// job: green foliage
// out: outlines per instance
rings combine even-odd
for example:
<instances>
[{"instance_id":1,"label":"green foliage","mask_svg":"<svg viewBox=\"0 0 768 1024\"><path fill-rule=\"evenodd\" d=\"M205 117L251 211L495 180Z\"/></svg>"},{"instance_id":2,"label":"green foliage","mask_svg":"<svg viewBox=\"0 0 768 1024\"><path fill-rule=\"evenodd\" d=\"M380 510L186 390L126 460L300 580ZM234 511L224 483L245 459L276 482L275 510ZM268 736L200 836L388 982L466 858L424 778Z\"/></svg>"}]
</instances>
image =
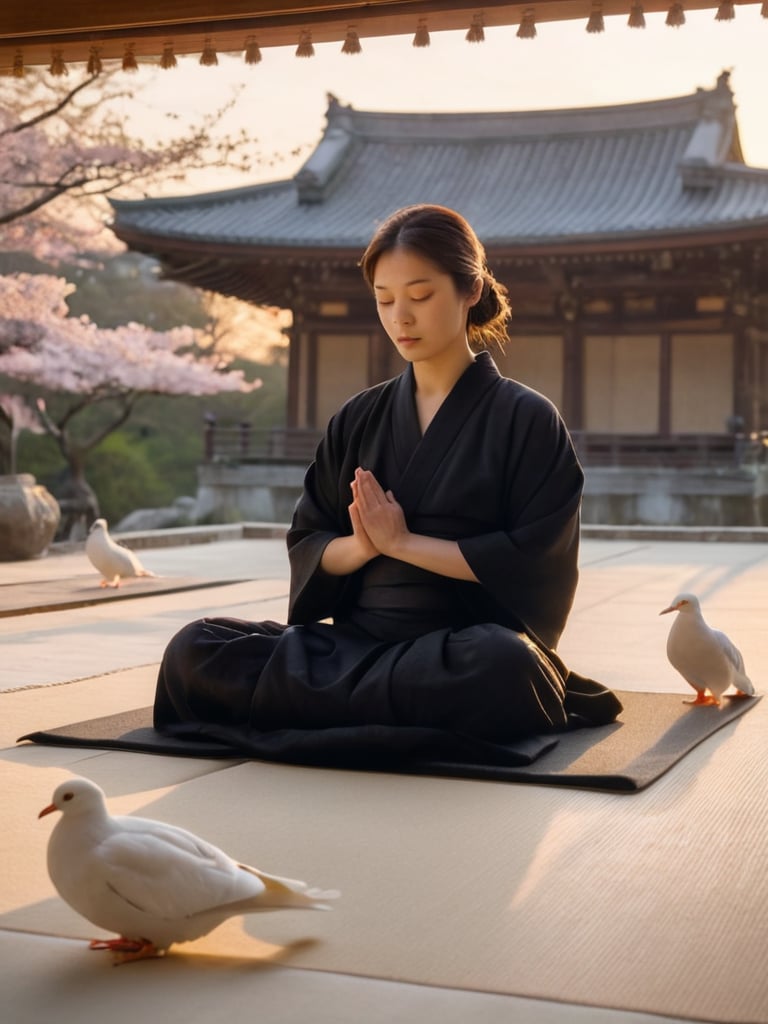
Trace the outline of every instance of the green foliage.
<instances>
[{"instance_id":1,"label":"green foliage","mask_svg":"<svg viewBox=\"0 0 768 1024\"><path fill-rule=\"evenodd\" d=\"M57 482L66 470L66 464L53 438L48 435L37 435L24 431L20 436L18 444L17 465L18 472L32 474L54 494Z\"/></svg>"},{"instance_id":2,"label":"green foliage","mask_svg":"<svg viewBox=\"0 0 768 1024\"><path fill-rule=\"evenodd\" d=\"M62 267L59 272L76 286L76 291L67 299L71 314L77 316L86 314L101 327L111 328L136 320L155 330L163 331L179 325L184 325L201 328L207 324L208 318L200 293L193 288L161 279L157 262L139 254L127 252L93 266Z\"/></svg>"},{"instance_id":3,"label":"green foliage","mask_svg":"<svg viewBox=\"0 0 768 1024\"><path fill-rule=\"evenodd\" d=\"M98 496L101 514L110 522L116 523L134 509L142 507L160 507L170 504L174 497L172 489L150 462L144 450L132 444L131 439L124 434L114 433L107 438L92 454L89 460L89 481Z\"/></svg>"},{"instance_id":4,"label":"green foliage","mask_svg":"<svg viewBox=\"0 0 768 1024\"><path fill-rule=\"evenodd\" d=\"M129 421L90 453L87 462L87 477L99 500L102 514L113 523L135 509L170 505L176 497L197 494L197 468L203 458L204 415L212 412L223 425L249 422L256 431L283 424L286 399L287 375L285 367L279 364L259 365L241 363L248 375L261 377L263 387L251 394L225 394L213 396L146 396L139 401ZM18 471L32 474L55 495L60 495L66 472L66 466L53 439L24 432L19 439ZM88 426L97 427L98 407L87 410L93 420Z\"/></svg>"},{"instance_id":5,"label":"green foliage","mask_svg":"<svg viewBox=\"0 0 768 1024\"><path fill-rule=\"evenodd\" d=\"M247 379L262 378L263 386L252 394L226 393L202 397L145 395L138 400L128 420L87 455L86 478L98 497L101 513L113 524L134 509L167 506L177 497L197 494L197 470L204 453L204 416L212 413L223 426L249 422L254 431L266 430L285 422L287 374L283 353L275 353L275 361L263 365L237 359L231 368L243 370ZM62 267L59 271L78 287L68 301L72 315L86 314L102 327L112 327L135 319L161 331L182 324L200 327L209 321L201 293L189 287L157 279L155 261L130 252L93 267ZM23 432L18 445L18 471L34 474L55 496L61 496L68 469L53 438ZM69 433L75 446L95 435L115 417L114 403L96 403L78 413ZM27 394L31 403L41 394L54 414L70 398L9 381L7 391Z\"/></svg>"}]
</instances>

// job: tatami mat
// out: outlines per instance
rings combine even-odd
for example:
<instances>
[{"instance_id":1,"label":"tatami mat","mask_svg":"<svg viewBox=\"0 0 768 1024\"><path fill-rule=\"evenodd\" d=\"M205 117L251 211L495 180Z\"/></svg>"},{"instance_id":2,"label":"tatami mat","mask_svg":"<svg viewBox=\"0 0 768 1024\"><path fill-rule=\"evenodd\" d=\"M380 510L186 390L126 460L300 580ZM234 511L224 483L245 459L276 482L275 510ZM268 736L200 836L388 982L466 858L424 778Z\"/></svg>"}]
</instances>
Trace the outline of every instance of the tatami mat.
<instances>
[{"instance_id":1,"label":"tatami mat","mask_svg":"<svg viewBox=\"0 0 768 1024\"><path fill-rule=\"evenodd\" d=\"M145 794L133 792L127 777L112 792L111 807L118 812L136 811L189 827L264 870L304 878L313 885L340 889L343 895L332 913L269 914L234 920L183 950L258 958L290 950L291 966L380 978L707 1020L763 1024L768 1006L768 977L763 967L766 938L765 805L750 819L750 848L737 846L745 822L732 779L764 791L768 785L768 770L763 759L766 709L761 705L702 744L652 788L629 799L598 793L472 781L353 773L249 763L206 774ZM17 793L5 817L10 826L1 856L17 879L12 903L0 915L0 927L87 938L94 931L56 898L42 864L50 825L34 817L63 773L44 768L31 775L19 764L9 770L25 780L23 801ZM723 934L740 936L739 944L722 942ZM690 850L708 852L692 862ZM87 760L77 768L89 776Z\"/></svg>"},{"instance_id":2,"label":"tatami mat","mask_svg":"<svg viewBox=\"0 0 768 1024\"><path fill-rule=\"evenodd\" d=\"M240 956L228 959L181 955L113 970L101 955L87 953L79 941L0 931L0 958L4 971L15 978L12 1024L42 1024L51 1020L54 1006L56 1024L79 1024L94 1018L94 1005L107 1007L109 1024L134 1024L138 1021L162 1020L164 1024L255 1024L395 1024L467 1024L471 1021L488 1024L672 1024L671 1018L624 1013L490 994L406 984L330 973L309 972Z\"/></svg>"},{"instance_id":3,"label":"tatami mat","mask_svg":"<svg viewBox=\"0 0 768 1024\"><path fill-rule=\"evenodd\" d=\"M263 578L256 583L0 620L0 687L0 737L1 806L0 965L4 1007L13 1007L13 1024L87 1024L136 1021L292 1024L465 1024L663 1024L689 1022L768 1024L768 980L763 961L768 940L766 700L707 739L649 788L631 796L545 786L390 775L15 744L16 737L41 725L76 721L151 704L159 651L177 624L215 609L254 618L283 618L286 588L284 544L250 541L154 551L151 568L164 573L233 580L244 565ZM92 778L105 788L113 811L142 813L192 828L248 862L343 892L332 913L297 912L236 919L165 959L119 968L84 944L95 931L57 898L46 872L45 850L53 819L36 817L57 783L73 773ZM708 619L738 642L759 691L765 691L767 556L763 545L586 542L579 595L560 651L569 665L620 690L655 689L691 695L664 655L669 618L657 614L680 589L700 592ZM48 560L53 579L88 571L83 555ZM5 580L38 579L41 565L4 566Z\"/></svg>"}]
</instances>

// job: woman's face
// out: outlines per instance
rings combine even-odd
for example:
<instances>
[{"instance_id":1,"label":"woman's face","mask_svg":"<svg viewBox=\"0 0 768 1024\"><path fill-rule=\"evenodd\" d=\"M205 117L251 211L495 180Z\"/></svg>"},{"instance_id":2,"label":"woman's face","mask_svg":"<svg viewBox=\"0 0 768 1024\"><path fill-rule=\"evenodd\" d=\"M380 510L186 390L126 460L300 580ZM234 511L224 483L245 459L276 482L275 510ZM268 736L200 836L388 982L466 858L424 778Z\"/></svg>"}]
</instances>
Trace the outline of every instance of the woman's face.
<instances>
[{"instance_id":1,"label":"woman's face","mask_svg":"<svg viewBox=\"0 0 768 1024\"><path fill-rule=\"evenodd\" d=\"M433 262L409 249L396 248L381 255L375 266L373 285L380 322L404 359L410 362L439 359L468 349L466 330L468 310L477 300L481 286L478 281L477 294L466 296L459 295L452 277L441 270Z\"/></svg>"}]
</instances>

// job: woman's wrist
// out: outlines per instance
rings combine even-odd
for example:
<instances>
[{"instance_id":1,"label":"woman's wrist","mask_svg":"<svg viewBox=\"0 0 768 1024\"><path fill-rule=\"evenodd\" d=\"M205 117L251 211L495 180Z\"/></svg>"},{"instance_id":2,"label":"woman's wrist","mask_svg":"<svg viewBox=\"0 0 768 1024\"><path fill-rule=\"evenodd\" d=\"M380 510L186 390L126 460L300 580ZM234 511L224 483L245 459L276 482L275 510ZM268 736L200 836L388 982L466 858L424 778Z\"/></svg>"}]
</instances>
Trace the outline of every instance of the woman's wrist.
<instances>
[{"instance_id":1,"label":"woman's wrist","mask_svg":"<svg viewBox=\"0 0 768 1024\"><path fill-rule=\"evenodd\" d=\"M333 538L325 548L320 563L320 568L329 574L338 576L349 575L359 569L374 557L375 553L369 551L356 535L352 534Z\"/></svg>"},{"instance_id":2,"label":"woman's wrist","mask_svg":"<svg viewBox=\"0 0 768 1024\"><path fill-rule=\"evenodd\" d=\"M385 553L391 557L437 574L451 578L477 582L477 578L467 562L457 542L407 532L397 538Z\"/></svg>"}]
</instances>

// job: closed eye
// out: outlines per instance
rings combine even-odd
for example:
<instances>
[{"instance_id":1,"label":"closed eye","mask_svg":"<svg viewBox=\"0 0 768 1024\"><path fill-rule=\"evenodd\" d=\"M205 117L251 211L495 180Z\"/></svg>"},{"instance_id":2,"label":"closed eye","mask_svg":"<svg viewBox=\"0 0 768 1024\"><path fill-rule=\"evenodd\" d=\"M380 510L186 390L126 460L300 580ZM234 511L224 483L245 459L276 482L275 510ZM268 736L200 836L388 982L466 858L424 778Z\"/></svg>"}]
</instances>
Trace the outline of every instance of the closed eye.
<instances>
[{"instance_id":1,"label":"closed eye","mask_svg":"<svg viewBox=\"0 0 768 1024\"><path fill-rule=\"evenodd\" d=\"M415 296L409 297L409 301L416 303L424 302L432 298L433 293L423 296ZM394 304L394 299L386 299L378 298L376 303L380 306L386 306Z\"/></svg>"}]
</instances>

